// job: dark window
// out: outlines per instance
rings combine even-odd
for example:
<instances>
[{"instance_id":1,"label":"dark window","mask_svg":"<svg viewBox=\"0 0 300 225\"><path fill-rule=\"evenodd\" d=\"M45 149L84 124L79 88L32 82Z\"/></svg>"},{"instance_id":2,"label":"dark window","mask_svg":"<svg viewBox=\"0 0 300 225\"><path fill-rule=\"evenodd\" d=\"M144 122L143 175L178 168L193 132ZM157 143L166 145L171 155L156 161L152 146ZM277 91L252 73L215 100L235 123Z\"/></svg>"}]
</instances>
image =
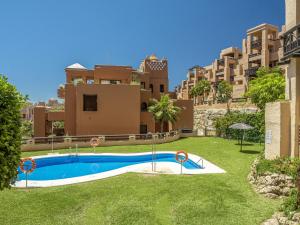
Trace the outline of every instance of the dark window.
<instances>
[{"instance_id":1,"label":"dark window","mask_svg":"<svg viewBox=\"0 0 300 225\"><path fill-rule=\"evenodd\" d=\"M140 125L140 133L142 134L146 134L147 132L147 125Z\"/></svg>"},{"instance_id":2,"label":"dark window","mask_svg":"<svg viewBox=\"0 0 300 225\"><path fill-rule=\"evenodd\" d=\"M97 95L83 95L83 111L97 111Z\"/></svg>"},{"instance_id":3,"label":"dark window","mask_svg":"<svg viewBox=\"0 0 300 225\"><path fill-rule=\"evenodd\" d=\"M150 87L152 94L153 92L153 84L150 84L149 89Z\"/></svg>"},{"instance_id":4,"label":"dark window","mask_svg":"<svg viewBox=\"0 0 300 225\"><path fill-rule=\"evenodd\" d=\"M164 85L162 83L160 86L160 92L164 92Z\"/></svg>"},{"instance_id":5,"label":"dark window","mask_svg":"<svg viewBox=\"0 0 300 225\"><path fill-rule=\"evenodd\" d=\"M141 104L141 111L143 112L147 111L147 103L143 102Z\"/></svg>"},{"instance_id":6,"label":"dark window","mask_svg":"<svg viewBox=\"0 0 300 225\"><path fill-rule=\"evenodd\" d=\"M145 82L141 82L141 88L144 89L145 89Z\"/></svg>"}]
</instances>

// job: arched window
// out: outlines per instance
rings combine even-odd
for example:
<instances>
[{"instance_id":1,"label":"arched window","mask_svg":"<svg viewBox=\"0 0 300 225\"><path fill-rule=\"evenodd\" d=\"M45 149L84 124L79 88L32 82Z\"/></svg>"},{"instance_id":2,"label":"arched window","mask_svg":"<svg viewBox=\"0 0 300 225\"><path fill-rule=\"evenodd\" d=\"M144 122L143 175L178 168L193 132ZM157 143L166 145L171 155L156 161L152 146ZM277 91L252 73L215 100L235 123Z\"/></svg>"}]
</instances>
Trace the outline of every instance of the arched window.
<instances>
[{"instance_id":1,"label":"arched window","mask_svg":"<svg viewBox=\"0 0 300 225\"><path fill-rule=\"evenodd\" d=\"M141 110L142 112L146 112L147 110L147 103L146 102L142 102L141 105Z\"/></svg>"}]
</instances>

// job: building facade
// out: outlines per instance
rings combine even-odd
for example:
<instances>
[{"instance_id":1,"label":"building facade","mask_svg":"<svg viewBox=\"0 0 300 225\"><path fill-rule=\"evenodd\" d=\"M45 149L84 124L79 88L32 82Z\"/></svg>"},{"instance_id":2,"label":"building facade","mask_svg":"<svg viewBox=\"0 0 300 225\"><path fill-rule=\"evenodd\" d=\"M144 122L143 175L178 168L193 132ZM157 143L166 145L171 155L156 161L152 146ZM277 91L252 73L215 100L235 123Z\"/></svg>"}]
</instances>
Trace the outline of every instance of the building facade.
<instances>
[{"instance_id":1,"label":"building facade","mask_svg":"<svg viewBox=\"0 0 300 225\"><path fill-rule=\"evenodd\" d=\"M201 66L196 66L188 70L187 79L182 81L181 85L176 88L176 92L179 99L192 99L191 90L200 79L205 79L211 82L211 92L204 98L208 101L215 102L217 86L220 81L224 80L233 85L233 89L232 98L237 99L242 98L247 89L249 81L256 76L256 71L261 67L273 67L278 65L281 48L281 44L277 27L269 24L262 24L248 30L246 37L242 42L242 49L234 47L230 47L222 50L218 59L216 59L211 65L200 67Z\"/></svg>"},{"instance_id":2,"label":"building facade","mask_svg":"<svg viewBox=\"0 0 300 225\"><path fill-rule=\"evenodd\" d=\"M300 0L285 0L286 9L285 10L285 25L283 26L283 30L280 35L282 42L283 50L280 59L281 63L284 68L286 81L285 96L285 101L276 102L267 104L266 107L265 119L266 123L265 157L268 159L274 159L278 157L300 157Z\"/></svg>"},{"instance_id":3,"label":"building facade","mask_svg":"<svg viewBox=\"0 0 300 225\"><path fill-rule=\"evenodd\" d=\"M64 133L71 136L86 135L102 135L135 134L161 131L160 124L155 122L151 113L147 111L150 99L154 98L159 99L162 94L169 94L171 97L176 95L168 91L168 61L164 59L159 60L156 56L152 55L141 62L139 69L134 69L130 66L95 65L93 69L88 69L79 64L73 64L65 69L66 75L66 84L59 87L58 91L58 97L64 99L64 110L61 111L51 112L44 107L35 107L34 112L34 137L44 137L51 134L51 126L54 121L64 121ZM178 121L173 124L164 124L164 131L179 129L193 129L193 105L191 100L184 100L172 99L173 104L182 108Z\"/></svg>"}]
</instances>

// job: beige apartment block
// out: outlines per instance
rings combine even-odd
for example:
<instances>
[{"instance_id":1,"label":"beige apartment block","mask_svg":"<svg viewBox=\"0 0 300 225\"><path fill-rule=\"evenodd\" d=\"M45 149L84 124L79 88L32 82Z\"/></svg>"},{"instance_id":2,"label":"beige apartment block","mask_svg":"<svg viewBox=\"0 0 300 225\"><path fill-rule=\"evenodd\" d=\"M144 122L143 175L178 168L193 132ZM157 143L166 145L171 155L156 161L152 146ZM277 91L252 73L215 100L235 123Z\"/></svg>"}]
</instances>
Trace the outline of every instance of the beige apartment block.
<instances>
[{"instance_id":1,"label":"beige apartment block","mask_svg":"<svg viewBox=\"0 0 300 225\"><path fill-rule=\"evenodd\" d=\"M273 159L277 157L282 157L286 156L291 157L299 157L300 113L300 36L300 0L286 0L286 23L281 34L282 43L283 49L281 54L280 52L280 59L281 63L285 69L286 85L286 102L279 102L272 104L267 104L268 113L265 114L266 122L266 132L265 157L268 159Z\"/></svg>"},{"instance_id":2,"label":"beige apartment block","mask_svg":"<svg viewBox=\"0 0 300 225\"><path fill-rule=\"evenodd\" d=\"M202 78L211 81L211 91L205 100L215 103L216 91L219 82L224 80L233 85L233 99L243 98L248 86L250 80L256 77L256 72L259 67L273 67L278 65L281 45L279 38L278 27L268 24L263 24L247 30L246 38L242 40L242 49L234 47L230 47L222 50L218 59L217 59L210 65L202 67L196 66L201 69ZM183 80L180 86L176 90L179 99L191 99L190 90L196 85L197 81L189 78L194 75L189 74L195 74L194 70L189 70L187 80ZM199 101L195 101L196 104L199 104Z\"/></svg>"},{"instance_id":3,"label":"beige apartment block","mask_svg":"<svg viewBox=\"0 0 300 225\"><path fill-rule=\"evenodd\" d=\"M106 135L129 134L136 134L161 131L160 124L155 122L151 113L147 111L150 99L154 98L159 99L162 94L168 94L172 98L175 94L168 91L168 63L167 59L159 59L154 55L144 59L141 63L139 68L135 69L130 66L100 65L95 65L93 69L88 69L77 63L67 67L65 70L66 74L66 83L60 86L57 91L58 97L64 99L64 105L63 110L56 112L52 112L45 107L39 106L34 109L34 137L44 137L52 134L52 124L56 121L64 121L64 133L71 136L86 135ZM191 100L177 100L176 98L171 101L182 108L179 120L174 124L164 123L163 131L168 131L174 129L193 129L193 105Z\"/></svg>"}]
</instances>

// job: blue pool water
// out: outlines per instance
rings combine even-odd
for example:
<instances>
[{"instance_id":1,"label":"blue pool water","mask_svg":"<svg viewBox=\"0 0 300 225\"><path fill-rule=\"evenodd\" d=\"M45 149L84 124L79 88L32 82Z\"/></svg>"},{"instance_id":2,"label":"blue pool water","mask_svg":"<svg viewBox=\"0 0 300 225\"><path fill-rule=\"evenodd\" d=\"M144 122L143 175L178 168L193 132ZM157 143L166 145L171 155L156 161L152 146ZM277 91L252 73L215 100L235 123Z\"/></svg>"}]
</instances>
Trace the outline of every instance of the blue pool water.
<instances>
[{"instance_id":1,"label":"blue pool water","mask_svg":"<svg viewBox=\"0 0 300 225\"><path fill-rule=\"evenodd\" d=\"M147 155L130 156L120 156L112 155L108 156L100 155L74 155L51 157L47 157L43 158L35 159L36 163L36 169L32 173L28 174L28 180L53 180L77 177L94 174L116 169L127 166L141 163L152 162L152 154ZM177 162L175 159L175 154L167 153L156 154L155 162ZM201 169L201 167L197 164L191 160L189 160L182 164L186 169ZM25 174L19 170L18 180L26 180ZM31 167L31 162L26 161L25 166Z\"/></svg>"}]
</instances>

